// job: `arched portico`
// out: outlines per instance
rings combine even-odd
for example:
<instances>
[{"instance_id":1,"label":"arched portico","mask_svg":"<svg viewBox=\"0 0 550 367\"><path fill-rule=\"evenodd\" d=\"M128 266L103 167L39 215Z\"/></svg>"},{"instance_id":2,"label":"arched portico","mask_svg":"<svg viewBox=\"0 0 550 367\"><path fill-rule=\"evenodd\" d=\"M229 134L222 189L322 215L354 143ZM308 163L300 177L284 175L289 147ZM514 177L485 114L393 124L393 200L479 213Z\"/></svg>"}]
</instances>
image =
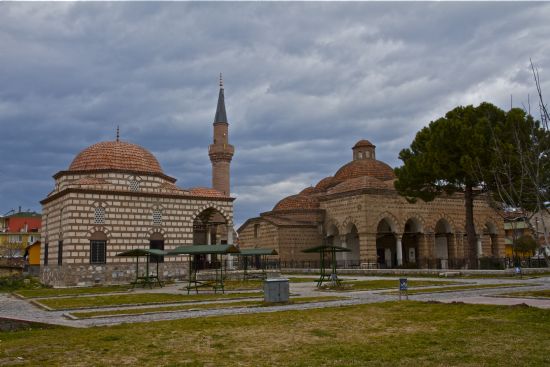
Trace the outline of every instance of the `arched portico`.
<instances>
[{"instance_id":1,"label":"arched portico","mask_svg":"<svg viewBox=\"0 0 550 367\"><path fill-rule=\"evenodd\" d=\"M396 236L396 225L390 218L382 218L377 225L376 240L376 245L377 261L378 267L385 268L392 268L402 264L401 238Z\"/></svg>"},{"instance_id":2,"label":"arched portico","mask_svg":"<svg viewBox=\"0 0 550 367\"><path fill-rule=\"evenodd\" d=\"M342 252L343 256L343 259L347 261L346 266L358 266L360 263L360 247L359 234L356 225L353 223L348 223L345 229L346 233L342 237L341 245L346 248L350 249L350 252Z\"/></svg>"},{"instance_id":3,"label":"arched portico","mask_svg":"<svg viewBox=\"0 0 550 367\"><path fill-rule=\"evenodd\" d=\"M420 242L423 235L423 226L419 219L414 217L408 219L405 224L404 230L402 238L403 254L403 262L412 266L417 266L421 257L426 255L424 254L420 254Z\"/></svg>"},{"instance_id":4,"label":"arched portico","mask_svg":"<svg viewBox=\"0 0 550 367\"><path fill-rule=\"evenodd\" d=\"M454 235L450 223L446 219L442 218L437 221L435 228L435 257L437 262L436 267L438 268L447 269L449 266L450 253L452 241L454 240Z\"/></svg>"}]
</instances>

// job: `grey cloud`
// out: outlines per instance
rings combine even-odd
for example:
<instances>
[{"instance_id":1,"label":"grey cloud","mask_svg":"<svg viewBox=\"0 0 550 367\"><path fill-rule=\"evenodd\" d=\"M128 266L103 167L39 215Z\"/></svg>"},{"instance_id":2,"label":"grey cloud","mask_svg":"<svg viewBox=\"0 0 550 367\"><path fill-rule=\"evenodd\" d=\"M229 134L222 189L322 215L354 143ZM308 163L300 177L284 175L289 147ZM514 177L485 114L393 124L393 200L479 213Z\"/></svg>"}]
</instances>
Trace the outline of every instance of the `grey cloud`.
<instances>
[{"instance_id":1,"label":"grey cloud","mask_svg":"<svg viewBox=\"0 0 550 367\"><path fill-rule=\"evenodd\" d=\"M120 124L122 139L142 145L156 154L165 172L177 178L180 187L210 186L210 165L207 154L217 95L218 72L224 73L231 142L237 147L232 166L232 191L239 197L235 203L236 224L271 207L280 199L333 173L351 158L351 146L363 137L377 145L377 157L393 166L399 165L398 152L409 145L418 130L456 105L489 100L507 109L511 93L519 105L535 93L528 65L530 56L539 67L546 91L550 85L550 48L548 44L550 5L539 3L148 3L0 3L0 127L2 134L0 212L20 205L35 209L54 184L51 175L67 167L77 152L98 141L114 139L116 126Z\"/></svg>"}]
</instances>

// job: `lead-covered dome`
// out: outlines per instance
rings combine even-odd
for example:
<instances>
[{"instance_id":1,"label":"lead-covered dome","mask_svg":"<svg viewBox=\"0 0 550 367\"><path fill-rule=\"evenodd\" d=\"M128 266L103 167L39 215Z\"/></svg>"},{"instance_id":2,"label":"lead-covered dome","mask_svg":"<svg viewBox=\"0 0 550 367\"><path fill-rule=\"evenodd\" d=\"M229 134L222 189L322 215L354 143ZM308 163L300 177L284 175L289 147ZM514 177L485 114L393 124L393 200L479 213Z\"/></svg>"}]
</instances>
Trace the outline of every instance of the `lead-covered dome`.
<instances>
[{"instance_id":1,"label":"lead-covered dome","mask_svg":"<svg viewBox=\"0 0 550 367\"><path fill-rule=\"evenodd\" d=\"M119 141L110 141L97 143L81 151L72 162L68 171L114 170L119 170L158 174L164 174L160 165L154 155L144 148L135 144Z\"/></svg>"},{"instance_id":2,"label":"lead-covered dome","mask_svg":"<svg viewBox=\"0 0 550 367\"><path fill-rule=\"evenodd\" d=\"M357 159L359 160L354 160L341 167L333 177L338 181L342 181L363 176L368 176L376 178L383 181L391 180L395 178L395 175L393 169L385 163L374 159Z\"/></svg>"},{"instance_id":3,"label":"lead-covered dome","mask_svg":"<svg viewBox=\"0 0 550 367\"><path fill-rule=\"evenodd\" d=\"M281 200L274 206L273 211L287 210L296 209L319 209L319 202L317 198L310 196L298 194L299 195L293 195L285 198Z\"/></svg>"}]
</instances>

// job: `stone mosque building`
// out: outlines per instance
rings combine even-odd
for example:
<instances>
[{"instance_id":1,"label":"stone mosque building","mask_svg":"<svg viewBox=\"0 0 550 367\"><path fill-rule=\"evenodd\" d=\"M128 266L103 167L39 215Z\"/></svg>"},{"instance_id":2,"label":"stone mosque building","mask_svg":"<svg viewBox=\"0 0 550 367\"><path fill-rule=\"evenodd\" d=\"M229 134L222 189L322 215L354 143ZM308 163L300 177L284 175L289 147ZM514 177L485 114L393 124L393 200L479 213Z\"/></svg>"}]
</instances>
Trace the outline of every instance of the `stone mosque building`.
<instances>
[{"instance_id":1,"label":"stone mosque building","mask_svg":"<svg viewBox=\"0 0 550 367\"><path fill-rule=\"evenodd\" d=\"M271 211L263 213L258 217L247 220L237 231L241 248L270 247L278 250L283 267L304 266L318 259L318 254L305 254L302 250L325 243L347 247L351 252L338 253L339 259L347 267L380 268L408 267L431 268L457 268L468 267L467 259L470 255L465 234L465 212L463 195L457 194L441 197L427 203L420 200L414 204L408 203L394 188L395 174L390 166L376 159L375 145L366 140L359 140L352 149L353 153L352 160L340 168L334 175L322 179L313 187L306 188L299 193L280 200ZM478 258L486 256L504 257L504 234L503 221L481 196L474 203L475 226L478 240L475 252Z\"/></svg>"},{"instance_id":2,"label":"stone mosque building","mask_svg":"<svg viewBox=\"0 0 550 367\"><path fill-rule=\"evenodd\" d=\"M43 207L43 246L41 250L41 280L46 284L58 286L129 282L135 278L135 258L115 257L117 253L138 248L152 248L170 250L183 245L233 243L233 200L230 196L230 163L235 150L228 140L228 124L225 107L223 84L220 79L219 97L213 125L213 143L208 147L212 166L212 188L201 187L186 189L176 186L176 179L165 174L156 158L145 148L119 139L118 133L115 141L100 142L81 151L74 159L67 170L60 171L54 175L55 188L41 203ZM186 262L176 256L168 256L159 259L162 278L172 278L186 273Z\"/></svg>"}]
</instances>

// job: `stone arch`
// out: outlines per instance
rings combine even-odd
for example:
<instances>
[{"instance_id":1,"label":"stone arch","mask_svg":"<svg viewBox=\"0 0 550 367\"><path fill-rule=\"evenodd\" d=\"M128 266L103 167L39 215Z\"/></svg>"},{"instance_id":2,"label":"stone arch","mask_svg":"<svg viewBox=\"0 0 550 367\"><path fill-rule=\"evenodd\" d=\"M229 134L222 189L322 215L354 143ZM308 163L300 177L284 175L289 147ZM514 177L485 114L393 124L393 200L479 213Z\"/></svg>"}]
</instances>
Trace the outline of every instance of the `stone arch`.
<instances>
[{"instance_id":1,"label":"stone arch","mask_svg":"<svg viewBox=\"0 0 550 367\"><path fill-rule=\"evenodd\" d=\"M375 232L376 232L379 225L381 221L385 219L387 221L391 228L393 233L400 233L401 231L400 223L397 217L391 213L387 211L386 211L379 214L374 222L375 228L374 226Z\"/></svg>"},{"instance_id":2,"label":"stone arch","mask_svg":"<svg viewBox=\"0 0 550 367\"><path fill-rule=\"evenodd\" d=\"M438 268L445 269L449 268L449 260L451 257L455 257L455 232L456 228L447 216L439 216L439 219L434 224L435 256L437 262L436 265Z\"/></svg>"},{"instance_id":3,"label":"stone arch","mask_svg":"<svg viewBox=\"0 0 550 367\"><path fill-rule=\"evenodd\" d=\"M94 226L90 228L87 233L87 238L91 238L92 235L96 232L102 232L106 235L107 239L111 239L112 235L108 228L103 226Z\"/></svg>"},{"instance_id":4,"label":"stone arch","mask_svg":"<svg viewBox=\"0 0 550 367\"><path fill-rule=\"evenodd\" d=\"M448 224L448 233L453 233L457 231L458 227L455 221L447 215L443 213L438 213L438 214L434 216L430 227L430 232L431 230L434 234L436 232L436 228L438 224L442 220Z\"/></svg>"},{"instance_id":5,"label":"stone arch","mask_svg":"<svg viewBox=\"0 0 550 367\"><path fill-rule=\"evenodd\" d=\"M358 220L355 218L351 216L347 216L342 223L341 228L342 228L342 232L347 233L351 230L354 225L357 230L358 230Z\"/></svg>"},{"instance_id":6,"label":"stone arch","mask_svg":"<svg viewBox=\"0 0 550 367\"><path fill-rule=\"evenodd\" d=\"M402 248L403 262L413 266L418 266L419 260L427 257L427 249L421 246L421 242L425 232L425 220L420 216L414 215L409 217L408 217L403 226L403 233L401 237L402 243Z\"/></svg>"},{"instance_id":7,"label":"stone arch","mask_svg":"<svg viewBox=\"0 0 550 367\"><path fill-rule=\"evenodd\" d=\"M201 213L210 208L214 209L220 213L226 221L227 225L231 227L233 226L233 223L232 218L223 208L216 204L211 202L207 202L209 203L203 205L193 213L191 217L192 221L196 221L195 220Z\"/></svg>"},{"instance_id":8,"label":"stone arch","mask_svg":"<svg viewBox=\"0 0 550 367\"><path fill-rule=\"evenodd\" d=\"M407 225L409 222L413 223L413 228L408 232L419 232L421 233L426 231L426 222L422 216L417 215L408 216L404 223L403 230L404 233L407 232Z\"/></svg>"},{"instance_id":9,"label":"stone arch","mask_svg":"<svg viewBox=\"0 0 550 367\"><path fill-rule=\"evenodd\" d=\"M166 233L164 229L160 227L152 227L148 230L148 234L150 238L156 234L158 234L164 237L165 237Z\"/></svg>"}]
</instances>

